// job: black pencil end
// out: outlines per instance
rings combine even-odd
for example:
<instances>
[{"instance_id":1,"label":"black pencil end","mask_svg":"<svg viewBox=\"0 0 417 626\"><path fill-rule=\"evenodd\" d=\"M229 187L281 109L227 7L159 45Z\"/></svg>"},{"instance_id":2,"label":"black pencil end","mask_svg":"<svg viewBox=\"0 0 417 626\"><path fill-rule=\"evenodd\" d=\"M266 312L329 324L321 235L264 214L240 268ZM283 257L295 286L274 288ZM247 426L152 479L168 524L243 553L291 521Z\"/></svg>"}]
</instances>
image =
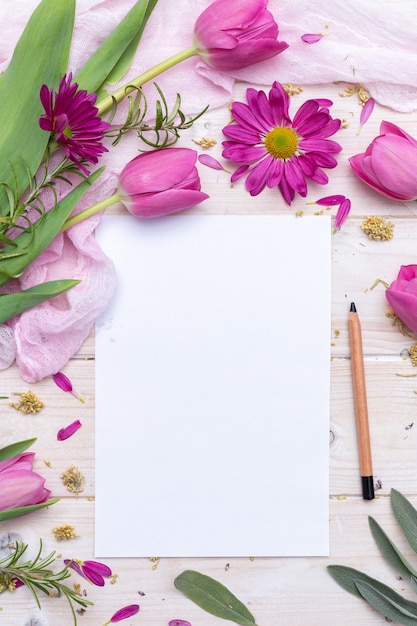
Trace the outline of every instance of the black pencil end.
<instances>
[{"instance_id":1,"label":"black pencil end","mask_svg":"<svg viewBox=\"0 0 417 626\"><path fill-rule=\"evenodd\" d=\"M366 500L370 500L374 499L375 496L374 491L374 483L373 476L363 476L361 477L362 487L362 491L363 499Z\"/></svg>"},{"instance_id":2,"label":"black pencil end","mask_svg":"<svg viewBox=\"0 0 417 626\"><path fill-rule=\"evenodd\" d=\"M357 312L356 307L354 302L352 302L350 306L350 312L356 313Z\"/></svg>"}]
</instances>

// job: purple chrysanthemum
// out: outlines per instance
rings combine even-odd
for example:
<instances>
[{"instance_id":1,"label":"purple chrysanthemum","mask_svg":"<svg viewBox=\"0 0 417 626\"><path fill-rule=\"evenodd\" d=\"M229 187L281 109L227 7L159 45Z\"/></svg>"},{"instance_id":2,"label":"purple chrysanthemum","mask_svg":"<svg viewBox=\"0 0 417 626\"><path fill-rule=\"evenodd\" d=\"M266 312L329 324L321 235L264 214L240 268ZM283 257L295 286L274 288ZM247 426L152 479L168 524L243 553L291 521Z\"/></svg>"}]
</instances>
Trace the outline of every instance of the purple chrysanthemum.
<instances>
[{"instance_id":1,"label":"purple chrysanthemum","mask_svg":"<svg viewBox=\"0 0 417 626\"><path fill-rule=\"evenodd\" d=\"M46 85L42 85L40 92L40 98L45 111L39 120L39 124L42 129L52 133L55 141L59 143L68 158L72 161L87 175L88 171L83 162L97 163L100 155L108 150L102 144L104 132L111 126L97 116L98 109L94 106L96 99L96 94L90 94L85 90L78 90L78 83L71 84L72 78L72 72L62 77L57 93L50 89Z\"/></svg>"},{"instance_id":2,"label":"purple chrysanthemum","mask_svg":"<svg viewBox=\"0 0 417 626\"><path fill-rule=\"evenodd\" d=\"M249 88L246 93L248 103L234 102L231 108L234 122L223 129L223 134L229 139L223 142L223 156L240 165L231 178L232 183L247 173L245 186L252 196L258 195L265 187L273 188L278 187L288 205L293 201L296 192L304 198L307 193L307 179L320 184L327 184L328 178L321 168L333 168L338 164L333 155L341 151L342 147L334 141L327 139L340 129L341 121L331 117L328 107L333 103L329 100L310 99L299 108L292 121L289 115L289 98L280 83L274 82L268 96L264 92Z\"/></svg>"}]
</instances>

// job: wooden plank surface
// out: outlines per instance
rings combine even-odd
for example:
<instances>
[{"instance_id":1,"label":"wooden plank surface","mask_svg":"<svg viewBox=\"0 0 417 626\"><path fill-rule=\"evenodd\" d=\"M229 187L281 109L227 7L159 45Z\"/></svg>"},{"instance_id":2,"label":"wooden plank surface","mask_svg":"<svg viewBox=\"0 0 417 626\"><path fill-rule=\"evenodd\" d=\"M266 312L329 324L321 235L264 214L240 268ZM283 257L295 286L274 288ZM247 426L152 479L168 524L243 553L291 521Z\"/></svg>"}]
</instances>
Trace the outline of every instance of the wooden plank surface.
<instances>
[{"instance_id":1,"label":"wooden plank surface","mask_svg":"<svg viewBox=\"0 0 417 626\"><path fill-rule=\"evenodd\" d=\"M332 240L332 294L330 466L330 558L307 559L161 559L113 559L108 562L117 576L116 582L100 589L81 582L94 606L78 619L80 625L101 626L121 606L137 602L142 606L139 615L123 623L134 625L163 626L173 619L187 619L195 626L216 626L225 622L201 611L174 589L173 578L186 569L195 569L216 578L228 586L254 613L258 625L283 624L290 626L343 626L350 624L377 626L387 622L363 602L340 589L327 573L326 565L336 563L357 567L413 598L411 590L382 559L368 529L368 514L374 516L410 559L414 559L393 518L389 501L391 487L402 491L417 507L417 370L412 364L407 351L417 337L404 337L385 314L389 309L381 282L372 288L376 280L393 281L401 264L416 263L417 220L415 203L395 203L372 192L352 175L347 157L364 150L372 138L378 134L381 119L389 119L417 137L417 116L401 114L378 106L359 137L357 133L360 111L356 97L341 98L344 85L310 87L292 99L294 108L309 97L330 97L334 99L333 115L349 119L349 128L340 131L338 139L344 146L337 169L329 173L330 184L326 187L311 186L307 200L298 197L291 208L285 206L276 190L268 190L254 198L248 196L241 181L232 188L226 173L199 167L204 189L212 197L190 213L314 213L318 208L306 202L337 192L352 198L351 216ZM65 558L94 559L94 332L64 370L85 400L84 404L58 389L50 378L33 385L24 382L14 366L0 373L0 396L32 389L46 405L42 413L25 416L1 400L2 440L4 444L36 436L36 469L46 477L48 486L62 501L46 510L0 525L0 540L13 531L34 544L42 536L46 550L55 550ZM375 478L382 482L374 502L361 501L347 329L347 316L351 300L356 302L361 317ZM26 588L0 595L0 623L7 625L70 626L72 620L64 599L44 599L40 613ZM226 108L209 112L184 134L180 145L196 148L194 141L207 136L219 142L209 153L221 159L221 128L229 122L230 111ZM395 237L388 242L370 241L361 229L361 221L368 215L383 215L395 224ZM74 463L85 476L84 491L75 497L62 483L61 473ZM77 538L67 542L57 542L51 529L60 524L73 524ZM58 429L79 418L83 427L71 438L61 443L55 439ZM120 413L114 419L123 419L124 412L132 410L120 396ZM236 99L242 99L246 85L236 85ZM305 489L309 489L307 467ZM118 541L116 533L108 542ZM119 206L113 212L124 213Z\"/></svg>"}]
</instances>

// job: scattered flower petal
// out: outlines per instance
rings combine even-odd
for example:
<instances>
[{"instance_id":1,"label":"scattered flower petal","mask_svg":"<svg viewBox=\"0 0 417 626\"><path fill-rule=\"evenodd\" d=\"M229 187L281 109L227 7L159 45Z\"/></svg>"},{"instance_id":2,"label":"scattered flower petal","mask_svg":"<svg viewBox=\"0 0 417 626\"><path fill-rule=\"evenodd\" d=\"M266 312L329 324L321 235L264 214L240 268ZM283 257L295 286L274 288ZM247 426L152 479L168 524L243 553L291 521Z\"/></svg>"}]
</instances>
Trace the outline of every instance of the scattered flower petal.
<instances>
[{"instance_id":1,"label":"scattered flower petal","mask_svg":"<svg viewBox=\"0 0 417 626\"><path fill-rule=\"evenodd\" d=\"M328 138L339 130L341 123L340 119L333 119L328 110L329 101L322 102L316 99L307 100L298 110L292 121L289 115L290 99L280 83L275 81L268 95L264 92L250 88L246 90L247 103L233 102L232 108L233 123L223 128L223 134L228 138L223 143L224 148L222 156L238 164L238 168L231 177L232 183L247 174L245 185L251 196L259 195L265 187L272 188L278 187L286 203L290 206L297 192L302 197L307 196L307 179L319 184L327 184L328 178L322 168L336 168L337 162L334 155L342 150L341 146Z\"/></svg>"},{"instance_id":2,"label":"scattered flower petal","mask_svg":"<svg viewBox=\"0 0 417 626\"><path fill-rule=\"evenodd\" d=\"M313 204L317 204L323 206L332 206L339 205L345 198L345 196L341 195L330 195L332 196L327 196L319 199L312 203Z\"/></svg>"},{"instance_id":3,"label":"scattered flower petal","mask_svg":"<svg viewBox=\"0 0 417 626\"><path fill-rule=\"evenodd\" d=\"M365 103L362 109L360 117L360 124L357 133L358 134L361 132L362 128L366 122L367 122L371 115L374 108L375 102L373 98L369 98Z\"/></svg>"},{"instance_id":4,"label":"scattered flower petal","mask_svg":"<svg viewBox=\"0 0 417 626\"><path fill-rule=\"evenodd\" d=\"M74 162L84 174L88 175L88 170L83 163L97 163L99 158L103 153L109 151L102 144L104 133L110 128L110 124L100 119L97 115L98 110L94 105L98 96L94 93L90 94L85 90L79 90L77 82L72 84L72 72L62 77L57 93L43 84L40 91L40 99L45 111L39 119L39 125L44 130L50 132L64 151L68 159Z\"/></svg>"},{"instance_id":5,"label":"scattered flower petal","mask_svg":"<svg viewBox=\"0 0 417 626\"><path fill-rule=\"evenodd\" d=\"M190 622L185 620L181 620L173 620L169 621L168 626L192 626Z\"/></svg>"},{"instance_id":6,"label":"scattered flower petal","mask_svg":"<svg viewBox=\"0 0 417 626\"><path fill-rule=\"evenodd\" d=\"M347 198L345 198L341 203L337 212L335 220L335 227L336 229L340 229L340 228L346 219L350 211L351 207L351 201Z\"/></svg>"},{"instance_id":7,"label":"scattered flower petal","mask_svg":"<svg viewBox=\"0 0 417 626\"><path fill-rule=\"evenodd\" d=\"M111 617L110 621L105 624L115 623L121 621L130 617L138 613L140 609L140 606L136 604L132 604L124 607L120 609Z\"/></svg>"},{"instance_id":8,"label":"scattered flower petal","mask_svg":"<svg viewBox=\"0 0 417 626\"><path fill-rule=\"evenodd\" d=\"M320 34L316 33L317 34L305 34L301 36L302 41L308 44L312 44L316 43L322 39L324 35Z\"/></svg>"},{"instance_id":9,"label":"scattered flower petal","mask_svg":"<svg viewBox=\"0 0 417 626\"><path fill-rule=\"evenodd\" d=\"M110 577L112 573L111 569L106 565L98 562L89 560L83 561L76 559L67 559L63 562L84 578L88 580L93 584L97 586L104 586L105 582L103 577Z\"/></svg>"},{"instance_id":10,"label":"scattered flower petal","mask_svg":"<svg viewBox=\"0 0 417 626\"><path fill-rule=\"evenodd\" d=\"M53 379L56 385L62 389L63 391L68 392L78 399L83 403L85 402L83 398L76 393L73 389L72 383L68 377L63 373L59 372L53 375Z\"/></svg>"},{"instance_id":11,"label":"scattered flower petal","mask_svg":"<svg viewBox=\"0 0 417 626\"><path fill-rule=\"evenodd\" d=\"M66 427L60 429L57 434L57 439L58 441L62 441L67 439L73 435L82 425L80 421L76 420Z\"/></svg>"},{"instance_id":12,"label":"scattered flower petal","mask_svg":"<svg viewBox=\"0 0 417 626\"><path fill-rule=\"evenodd\" d=\"M219 161L211 156L207 154L200 154L198 157L198 161L204 165L216 170L220 170L227 171Z\"/></svg>"}]
</instances>

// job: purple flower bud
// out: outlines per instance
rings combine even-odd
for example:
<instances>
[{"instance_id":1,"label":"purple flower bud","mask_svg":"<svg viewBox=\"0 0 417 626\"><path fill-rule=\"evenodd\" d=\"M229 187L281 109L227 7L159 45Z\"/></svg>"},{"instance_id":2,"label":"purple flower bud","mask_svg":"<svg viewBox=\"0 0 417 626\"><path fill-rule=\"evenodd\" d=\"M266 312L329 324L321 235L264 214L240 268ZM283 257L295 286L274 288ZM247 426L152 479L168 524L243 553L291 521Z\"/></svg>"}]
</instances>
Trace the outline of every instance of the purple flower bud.
<instances>
[{"instance_id":1,"label":"purple flower bud","mask_svg":"<svg viewBox=\"0 0 417 626\"><path fill-rule=\"evenodd\" d=\"M194 44L201 58L210 66L223 71L240 69L270 58L282 52L287 48L288 44L277 40L279 31L278 26L274 20L273 16L266 8L267 0L252 0L246 3L239 0L216 0L201 13L196 22L194 30Z\"/></svg>"},{"instance_id":2,"label":"purple flower bud","mask_svg":"<svg viewBox=\"0 0 417 626\"><path fill-rule=\"evenodd\" d=\"M162 216L191 208L208 198L208 195L200 191L201 186L196 165L197 155L196 151L186 148L164 148L142 153L127 164L120 174L119 181L119 197L129 212L138 217L147 218Z\"/></svg>"},{"instance_id":3,"label":"purple flower bud","mask_svg":"<svg viewBox=\"0 0 417 626\"><path fill-rule=\"evenodd\" d=\"M415 165L417 157L417 141L399 127L390 122L382 121L380 128L380 135L373 140L364 153L355 155L349 159L350 165L357 176L374 190L391 199L401 201L409 201L417 199L417 169Z\"/></svg>"},{"instance_id":4,"label":"purple flower bud","mask_svg":"<svg viewBox=\"0 0 417 626\"><path fill-rule=\"evenodd\" d=\"M31 452L23 452L10 459L0 462L0 511L38 504L47 501L51 492L44 487L45 479L40 475L32 471L35 453Z\"/></svg>"}]
</instances>

